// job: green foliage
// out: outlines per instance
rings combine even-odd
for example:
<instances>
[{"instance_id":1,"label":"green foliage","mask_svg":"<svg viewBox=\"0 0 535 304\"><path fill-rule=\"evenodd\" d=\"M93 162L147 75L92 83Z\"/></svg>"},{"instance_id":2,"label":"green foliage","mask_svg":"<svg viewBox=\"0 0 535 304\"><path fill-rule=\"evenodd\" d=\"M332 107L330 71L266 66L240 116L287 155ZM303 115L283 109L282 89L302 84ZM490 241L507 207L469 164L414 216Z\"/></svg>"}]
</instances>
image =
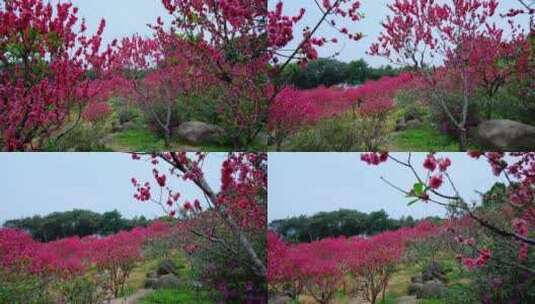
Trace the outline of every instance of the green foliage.
<instances>
[{"instance_id":1,"label":"green foliage","mask_svg":"<svg viewBox=\"0 0 535 304\"><path fill-rule=\"evenodd\" d=\"M389 230L395 230L404 227L413 227L417 222L411 217L403 217L400 219L391 219L384 210L372 212L368 214L353 210L341 209L341 210L330 212L321 212L309 217L305 216L294 217L282 220L275 220L270 223L270 228L280 234L286 240L292 242L309 242L328 237L366 235L372 235Z\"/></svg>"},{"instance_id":2,"label":"green foliage","mask_svg":"<svg viewBox=\"0 0 535 304\"><path fill-rule=\"evenodd\" d=\"M104 235L114 234L122 230L129 230L137 226L146 226L149 222L146 218L142 216L138 218L131 219L126 219L116 210L101 214L86 210L76 210L61 212L57 212L44 216L35 216L21 219L5 221L4 227L23 229L29 232L35 240L46 242L72 236L79 236L81 237L95 234Z\"/></svg>"},{"instance_id":3,"label":"green foliage","mask_svg":"<svg viewBox=\"0 0 535 304\"><path fill-rule=\"evenodd\" d=\"M407 129L396 134L393 137L390 144L389 150L396 151L439 151L443 152L448 151L458 151L458 145L455 139L447 135L440 133L430 125L425 125L418 128Z\"/></svg>"},{"instance_id":4,"label":"green foliage","mask_svg":"<svg viewBox=\"0 0 535 304\"><path fill-rule=\"evenodd\" d=\"M487 111L491 111L490 118L495 119L509 119L532 125L535 125L535 92L529 90L529 82L512 81L498 91L493 98L491 103L489 103L488 98L483 94L478 95L479 102L487 106L482 109L485 115ZM518 92L526 92L522 95Z\"/></svg>"},{"instance_id":5,"label":"green foliage","mask_svg":"<svg viewBox=\"0 0 535 304\"><path fill-rule=\"evenodd\" d=\"M395 76L400 73L401 69L395 69L389 65L376 68L372 68L362 59L349 62L350 63L341 62L335 59L327 59L321 58L310 62L304 69L297 64L289 64L282 73L280 78L275 81L279 84L288 84L301 89L311 89L322 85L327 86L331 86L344 83L354 85L361 84L370 79L376 80L385 76Z\"/></svg>"},{"instance_id":6,"label":"green foliage","mask_svg":"<svg viewBox=\"0 0 535 304\"><path fill-rule=\"evenodd\" d=\"M0 303L27 304L49 304L53 303L50 298L43 282L36 277L24 274L12 273L4 273L0 267Z\"/></svg>"},{"instance_id":7,"label":"green foliage","mask_svg":"<svg viewBox=\"0 0 535 304\"><path fill-rule=\"evenodd\" d=\"M144 120L150 131L158 137L163 139L167 135L163 125L165 125L167 120L168 110L168 106L166 102L156 102L158 101L150 103L152 104L145 108L141 106L141 112L142 110ZM185 121L185 114L180 105L184 102L181 100L185 97L181 96L171 105L168 129L170 130L170 136L172 137L174 132L178 127L182 123Z\"/></svg>"},{"instance_id":8,"label":"green foliage","mask_svg":"<svg viewBox=\"0 0 535 304\"><path fill-rule=\"evenodd\" d=\"M266 278L257 274L254 269L250 266L250 258L244 251L233 234L226 225L220 223L216 225L212 224L213 233L218 236L219 242L206 243L206 239L197 239L198 248L189 257L193 277L198 281L203 283L206 288L219 291L218 297L222 302L229 303L244 303L253 299L264 298L267 291L267 285ZM251 243L260 260L266 261L266 234L255 231L248 232L243 231Z\"/></svg>"},{"instance_id":9,"label":"green foliage","mask_svg":"<svg viewBox=\"0 0 535 304\"><path fill-rule=\"evenodd\" d=\"M121 132L117 134L110 146L114 151L144 151L148 152L161 151L165 151L170 150L165 148L164 140L151 132L150 130L142 125L138 125L133 128ZM229 146L225 145L202 145L201 150L205 152L210 152L229 151ZM172 142L170 149L174 151L182 150L191 147L183 145L185 144L180 142L176 142Z\"/></svg>"},{"instance_id":10,"label":"green foliage","mask_svg":"<svg viewBox=\"0 0 535 304\"><path fill-rule=\"evenodd\" d=\"M415 90L401 90L396 94L395 99L396 105L398 109L401 113L398 113L407 120L416 119L423 121L428 121L430 113L428 107L421 102L421 97L419 92Z\"/></svg>"},{"instance_id":11,"label":"green foliage","mask_svg":"<svg viewBox=\"0 0 535 304\"><path fill-rule=\"evenodd\" d=\"M357 131L351 118L349 115L342 115L339 117L322 119L315 125L303 130L292 137L287 145L287 150L292 151L314 151L319 152L336 151L343 152L360 150L360 145L358 141Z\"/></svg>"},{"instance_id":12,"label":"green foliage","mask_svg":"<svg viewBox=\"0 0 535 304\"><path fill-rule=\"evenodd\" d=\"M113 109L114 114L113 115L117 122L122 125L127 122L131 122L139 118L141 114L138 108L123 99L119 98L112 98L109 102Z\"/></svg>"},{"instance_id":13,"label":"green foliage","mask_svg":"<svg viewBox=\"0 0 535 304\"><path fill-rule=\"evenodd\" d=\"M360 60L352 61L346 65L346 73L345 78L347 83L350 84L355 85L364 83L369 78L371 78L371 73L375 69L370 68L368 64L362 59L358 59Z\"/></svg>"},{"instance_id":14,"label":"green foliage","mask_svg":"<svg viewBox=\"0 0 535 304\"><path fill-rule=\"evenodd\" d=\"M114 139L115 142L112 145L113 150L130 151L166 151L165 147L164 140L152 132L148 128L141 126L137 126L137 127L120 132Z\"/></svg>"},{"instance_id":15,"label":"green foliage","mask_svg":"<svg viewBox=\"0 0 535 304\"><path fill-rule=\"evenodd\" d=\"M338 152L359 151L375 151L380 149L381 145L386 141L388 133L393 130L394 123L391 116L386 113L371 115L361 116L351 111L345 113L331 118L324 118L312 126L305 128L289 139L288 143L285 144L285 150L294 151L310 151L325 152L334 151Z\"/></svg>"},{"instance_id":16,"label":"green foliage","mask_svg":"<svg viewBox=\"0 0 535 304\"><path fill-rule=\"evenodd\" d=\"M197 291L189 287L181 289L163 289L157 290L140 300L140 304L205 304L214 303L213 300L207 292L203 291Z\"/></svg>"},{"instance_id":17,"label":"green foliage","mask_svg":"<svg viewBox=\"0 0 535 304\"><path fill-rule=\"evenodd\" d=\"M185 98L180 98L178 106L178 110L183 113L184 119L186 121L201 121L207 123L219 125L221 123L218 110L218 103L216 98L212 98L211 96L217 96L219 92L211 92L213 93L206 94L202 96L192 96Z\"/></svg>"},{"instance_id":18,"label":"green foliage","mask_svg":"<svg viewBox=\"0 0 535 304\"><path fill-rule=\"evenodd\" d=\"M46 150L51 152L70 151L97 152L106 152L110 151L101 140L110 132L110 126L107 122L102 122L95 124L81 122L58 139L49 141Z\"/></svg>"},{"instance_id":19,"label":"green foliage","mask_svg":"<svg viewBox=\"0 0 535 304\"><path fill-rule=\"evenodd\" d=\"M66 303L77 304L97 304L102 303L105 298L105 295L98 285L89 278L87 277L76 277L71 279L67 280L60 281L55 283L54 289L58 290Z\"/></svg>"}]
</instances>

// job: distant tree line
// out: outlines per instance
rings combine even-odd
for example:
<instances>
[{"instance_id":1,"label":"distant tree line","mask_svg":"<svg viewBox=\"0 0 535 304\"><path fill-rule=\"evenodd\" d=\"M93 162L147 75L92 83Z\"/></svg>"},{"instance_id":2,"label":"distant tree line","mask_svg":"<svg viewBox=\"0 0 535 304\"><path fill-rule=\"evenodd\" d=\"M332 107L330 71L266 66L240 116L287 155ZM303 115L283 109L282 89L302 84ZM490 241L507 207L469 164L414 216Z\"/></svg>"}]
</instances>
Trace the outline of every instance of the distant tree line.
<instances>
[{"instance_id":1,"label":"distant tree line","mask_svg":"<svg viewBox=\"0 0 535 304\"><path fill-rule=\"evenodd\" d=\"M36 216L6 221L3 226L6 228L15 228L24 230L30 233L34 239L44 242L48 242L67 237L76 236L82 237L92 235L100 235L104 236L114 234L122 230L130 230L135 227L140 226L146 226L151 222L143 216L130 219L125 218L116 210L106 212L102 214L87 210L81 210L75 209L75 210L63 212L55 212L45 216Z\"/></svg>"},{"instance_id":2,"label":"distant tree line","mask_svg":"<svg viewBox=\"0 0 535 304\"><path fill-rule=\"evenodd\" d=\"M289 64L282 73L281 78L283 82L301 89L308 89L317 87L321 85L329 87L334 85L343 84L356 85L361 84L368 80L376 80L386 76L397 76L403 70L394 68L388 65L377 68L370 67L367 62L362 59L349 62L350 63L341 62L335 59L319 59L309 63L304 68L297 64Z\"/></svg>"},{"instance_id":3,"label":"distant tree line","mask_svg":"<svg viewBox=\"0 0 535 304\"><path fill-rule=\"evenodd\" d=\"M321 212L311 216L302 216L279 220L272 221L269 225L270 228L280 234L286 241L298 243L303 242L309 242L329 237L333 237L344 236L348 237L355 236L371 236L385 231L398 229L402 227L414 227L419 222L410 216L397 219L390 218L384 210L375 211L368 214L354 210L340 209L341 210L330 212ZM433 221L440 221L439 217L428 218Z\"/></svg>"}]
</instances>

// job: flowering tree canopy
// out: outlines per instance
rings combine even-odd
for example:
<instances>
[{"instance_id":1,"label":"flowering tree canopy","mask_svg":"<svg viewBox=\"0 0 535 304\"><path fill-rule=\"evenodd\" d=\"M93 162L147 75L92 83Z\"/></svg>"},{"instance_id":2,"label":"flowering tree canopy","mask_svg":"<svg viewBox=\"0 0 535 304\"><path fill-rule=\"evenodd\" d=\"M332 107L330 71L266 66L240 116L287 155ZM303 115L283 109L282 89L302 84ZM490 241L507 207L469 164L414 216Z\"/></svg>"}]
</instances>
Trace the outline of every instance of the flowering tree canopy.
<instances>
[{"instance_id":1,"label":"flowering tree canopy","mask_svg":"<svg viewBox=\"0 0 535 304\"><path fill-rule=\"evenodd\" d=\"M55 6L49 3L44 4L42 0L13 0L4 2L0 9L0 110L3 114L0 118L0 129L5 150L28 150L39 149L46 139L61 132L64 125L69 119L72 107L78 107L80 116L86 102L98 94L98 84L90 78L90 73L99 74L105 67L112 50L100 51L102 35L106 23L102 20L95 35L87 36L85 23L82 19L79 30L74 29L78 22L78 10L70 3L60 3Z\"/></svg>"}]
</instances>

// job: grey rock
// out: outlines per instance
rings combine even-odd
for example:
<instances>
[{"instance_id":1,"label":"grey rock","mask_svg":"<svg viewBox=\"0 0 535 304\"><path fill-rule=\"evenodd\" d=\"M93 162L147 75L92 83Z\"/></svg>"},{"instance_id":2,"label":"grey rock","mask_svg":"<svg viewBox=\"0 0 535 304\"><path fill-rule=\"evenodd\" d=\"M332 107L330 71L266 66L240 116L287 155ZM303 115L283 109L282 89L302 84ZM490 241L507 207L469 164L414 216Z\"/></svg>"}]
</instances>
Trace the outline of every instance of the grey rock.
<instances>
[{"instance_id":1,"label":"grey rock","mask_svg":"<svg viewBox=\"0 0 535 304\"><path fill-rule=\"evenodd\" d=\"M286 296L276 296L272 297L270 296L269 300L269 304L286 304L291 302L292 300L290 297Z\"/></svg>"},{"instance_id":2,"label":"grey rock","mask_svg":"<svg viewBox=\"0 0 535 304\"><path fill-rule=\"evenodd\" d=\"M144 288L148 289L152 289L155 288L156 284L156 282L159 280L156 278L149 278L145 281Z\"/></svg>"},{"instance_id":3,"label":"grey rock","mask_svg":"<svg viewBox=\"0 0 535 304\"><path fill-rule=\"evenodd\" d=\"M414 119L406 121L406 127L407 129L416 128L420 127L422 124L422 122L418 119Z\"/></svg>"},{"instance_id":4,"label":"grey rock","mask_svg":"<svg viewBox=\"0 0 535 304\"><path fill-rule=\"evenodd\" d=\"M424 284L420 282L414 282L409 285L408 292L409 295L415 295L419 293L423 287Z\"/></svg>"},{"instance_id":5,"label":"grey rock","mask_svg":"<svg viewBox=\"0 0 535 304\"><path fill-rule=\"evenodd\" d=\"M218 143L222 142L225 137L225 133L224 129L218 126L197 121L189 121L181 124L178 128L176 132L179 138L188 142L188 143L195 144Z\"/></svg>"},{"instance_id":6,"label":"grey rock","mask_svg":"<svg viewBox=\"0 0 535 304\"><path fill-rule=\"evenodd\" d=\"M135 127L135 123L132 121L128 121L124 123L121 126L123 130L126 130L131 129Z\"/></svg>"},{"instance_id":7,"label":"grey rock","mask_svg":"<svg viewBox=\"0 0 535 304\"><path fill-rule=\"evenodd\" d=\"M153 287L155 289L177 289L182 287L183 285L181 281L175 275L171 274L167 274L160 277L156 280L155 281Z\"/></svg>"},{"instance_id":8,"label":"grey rock","mask_svg":"<svg viewBox=\"0 0 535 304\"><path fill-rule=\"evenodd\" d=\"M418 299L419 299L442 298L446 296L447 292L447 288L444 283L438 280L434 280L430 281L424 282L420 289L416 291L416 295Z\"/></svg>"},{"instance_id":9,"label":"grey rock","mask_svg":"<svg viewBox=\"0 0 535 304\"><path fill-rule=\"evenodd\" d=\"M270 143L270 137L267 133L261 132L257 134L256 140L260 145L265 146L269 145Z\"/></svg>"},{"instance_id":10,"label":"grey rock","mask_svg":"<svg viewBox=\"0 0 535 304\"><path fill-rule=\"evenodd\" d=\"M146 274L146 277L149 278L157 278L158 276L156 272L150 272Z\"/></svg>"},{"instance_id":11,"label":"grey rock","mask_svg":"<svg viewBox=\"0 0 535 304\"><path fill-rule=\"evenodd\" d=\"M406 121L404 117L398 119L396 123L395 131L401 131L405 129L406 129L407 126Z\"/></svg>"},{"instance_id":12,"label":"grey rock","mask_svg":"<svg viewBox=\"0 0 535 304\"><path fill-rule=\"evenodd\" d=\"M422 273L422 278L424 282L432 280L437 279L443 282L445 282L446 281L445 272L443 268L439 263L435 262L431 262Z\"/></svg>"},{"instance_id":13,"label":"grey rock","mask_svg":"<svg viewBox=\"0 0 535 304\"><path fill-rule=\"evenodd\" d=\"M200 281L195 280L191 282L191 286L196 289L202 289L204 286L204 284Z\"/></svg>"},{"instance_id":14,"label":"grey rock","mask_svg":"<svg viewBox=\"0 0 535 304\"><path fill-rule=\"evenodd\" d=\"M117 133L111 133L106 135L99 140L99 143L105 146L109 146L110 145L115 141L115 136L116 138Z\"/></svg>"},{"instance_id":15,"label":"grey rock","mask_svg":"<svg viewBox=\"0 0 535 304\"><path fill-rule=\"evenodd\" d=\"M158 276L160 276L168 274L178 275L176 264L173 261L169 260L162 260L158 265L157 271L156 272Z\"/></svg>"},{"instance_id":16,"label":"grey rock","mask_svg":"<svg viewBox=\"0 0 535 304\"><path fill-rule=\"evenodd\" d=\"M423 283L423 280L421 275L417 275L412 277L411 278L411 282L414 283Z\"/></svg>"},{"instance_id":17,"label":"grey rock","mask_svg":"<svg viewBox=\"0 0 535 304\"><path fill-rule=\"evenodd\" d=\"M526 151L535 149L535 127L533 126L510 120L487 120L480 124L477 128L475 133L476 139L485 149L504 151Z\"/></svg>"}]
</instances>

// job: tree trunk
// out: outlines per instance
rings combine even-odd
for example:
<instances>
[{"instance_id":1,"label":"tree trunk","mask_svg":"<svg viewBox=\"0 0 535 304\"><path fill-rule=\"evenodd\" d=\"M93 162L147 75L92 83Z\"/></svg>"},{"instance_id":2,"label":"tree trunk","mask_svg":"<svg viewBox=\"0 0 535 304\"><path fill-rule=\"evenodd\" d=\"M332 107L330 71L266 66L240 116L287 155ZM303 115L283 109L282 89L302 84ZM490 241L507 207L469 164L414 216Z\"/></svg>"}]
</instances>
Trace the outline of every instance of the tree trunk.
<instances>
[{"instance_id":1,"label":"tree trunk","mask_svg":"<svg viewBox=\"0 0 535 304\"><path fill-rule=\"evenodd\" d=\"M276 144L276 152L280 152L282 147L282 141L284 140L280 139L277 139Z\"/></svg>"},{"instance_id":2,"label":"tree trunk","mask_svg":"<svg viewBox=\"0 0 535 304\"><path fill-rule=\"evenodd\" d=\"M461 152L465 152L467 149L467 132L465 126L459 128L459 151Z\"/></svg>"}]
</instances>

